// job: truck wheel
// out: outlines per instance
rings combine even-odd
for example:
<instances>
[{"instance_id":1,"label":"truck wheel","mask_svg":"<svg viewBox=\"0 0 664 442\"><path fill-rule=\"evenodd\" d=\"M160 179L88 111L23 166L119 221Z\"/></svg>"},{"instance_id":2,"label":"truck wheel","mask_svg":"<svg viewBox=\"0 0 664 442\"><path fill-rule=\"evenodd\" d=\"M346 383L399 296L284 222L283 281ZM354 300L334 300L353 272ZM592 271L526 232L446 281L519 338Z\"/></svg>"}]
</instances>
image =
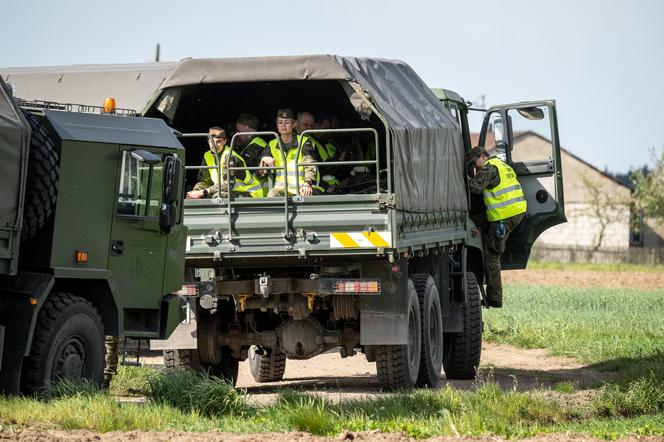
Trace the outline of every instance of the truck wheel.
<instances>
[{"instance_id":1,"label":"truck wheel","mask_svg":"<svg viewBox=\"0 0 664 442\"><path fill-rule=\"evenodd\" d=\"M175 349L173 350L164 350L163 355L165 368L168 370L190 371L201 370L201 365L198 356L198 351L193 349Z\"/></svg>"},{"instance_id":2,"label":"truck wheel","mask_svg":"<svg viewBox=\"0 0 664 442\"><path fill-rule=\"evenodd\" d=\"M417 292L419 303L421 327L421 358L418 378L416 385L420 387L429 387L434 388L438 386L442 370L443 360L443 327L440 297L433 278L427 274L414 274L412 278Z\"/></svg>"},{"instance_id":3,"label":"truck wheel","mask_svg":"<svg viewBox=\"0 0 664 442\"><path fill-rule=\"evenodd\" d=\"M239 360L231 356L231 351L227 346L222 349L223 355L219 364L211 365L204 364L200 360L198 350L192 349L164 350L163 355L165 368L168 370L193 371L207 372L211 375L228 379L234 386L237 380L239 368Z\"/></svg>"},{"instance_id":4,"label":"truck wheel","mask_svg":"<svg viewBox=\"0 0 664 442\"><path fill-rule=\"evenodd\" d=\"M34 237L52 215L56 200L57 186L59 175L59 155L47 128L35 117L29 113L24 111L24 115L31 127L31 135L23 219L22 239L26 241Z\"/></svg>"},{"instance_id":5,"label":"truck wheel","mask_svg":"<svg viewBox=\"0 0 664 442\"><path fill-rule=\"evenodd\" d=\"M463 307L463 331L459 333L444 333L444 342L443 364L445 373L447 379L469 380L474 379L480 362L482 339L482 318L480 290L474 273L468 272L466 276L467 302Z\"/></svg>"},{"instance_id":6,"label":"truck wheel","mask_svg":"<svg viewBox=\"0 0 664 442\"><path fill-rule=\"evenodd\" d=\"M374 348L378 378L381 385L389 389L397 389L401 388L408 389L415 387L418 377L421 355L421 330L420 313L418 297L413 282L408 280L408 345L381 345Z\"/></svg>"},{"instance_id":7,"label":"truck wheel","mask_svg":"<svg viewBox=\"0 0 664 442\"><path fill-rule=\"evenodd\" d=\"M29 394L41 392L57 379L86 379L97 387L102 385L105 358L104 343L104 331L101 318L93 305L83 298L67 293L51 293L38 314L31 348L22 372L22 392Z\"/></svg>"},{"instance_id":8,"label":"truck wheel","mask_svg":"<svg viewBox=\"0 0 664 442\"><path fill-rule=\"evenodd\" d=\"M248 355L248 359L251 373L255 381L260 383L265 382L272 382L281 381L285 372L286 360L286 355L277 348L265 348L263 354L258 353L259 348L256 346L251 346Z\"/></svg>"}]
</instances>

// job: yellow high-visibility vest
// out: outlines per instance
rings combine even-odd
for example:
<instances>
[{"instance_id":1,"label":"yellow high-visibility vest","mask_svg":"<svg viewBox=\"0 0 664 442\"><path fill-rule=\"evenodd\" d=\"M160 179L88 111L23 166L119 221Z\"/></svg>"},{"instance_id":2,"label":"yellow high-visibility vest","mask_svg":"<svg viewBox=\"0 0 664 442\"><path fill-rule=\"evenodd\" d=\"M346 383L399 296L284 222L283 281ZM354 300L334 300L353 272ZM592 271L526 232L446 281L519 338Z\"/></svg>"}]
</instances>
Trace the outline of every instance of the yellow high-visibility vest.
<instances>
[{"instance_id":1,"label":"yellow high-visibility vest","mask_svg":"<svg viewBox=\"0 0 664 442\"><path fill-rule=\"evenodd\" d=\"M487 160L485 164L489 164L495 166L499 171L500 181L496 187L484 190L483 194L487 212L487 217L490 222L501 220L527 212L527 203L522 189L515 172L511 167L496 157L492 157Z\"/></svg>"},{"instance_id":2,"label":"yellow high-visibility vest","mask_svg":"<svg viewBox=\"0 0 664 442\"><path fill-rule=\"evenodd\" d=\"M296 191L296 174L295 176L296 163L302 161L302 151L297 159L296 158L298 147L295 146L284 152L286 159L288 190L289 195L295 195ZM275 161L275 167L283 167L284 163L277 139L274 139L269 142L270 151ZM275 187L285 187L284 169L276 169ZM305 182L305 173L304 166L300 166L297 171L300 185ZM303 145L310 139L307 137L302 138L299 134L295 136L299 147L300 143ZM318 185L321 178L317 170L315 180L312 184L312 188L320 189Z\"/></svg>"},{"instance_id":3,"label":"yellow high-visibility vest","mask_svg":"<svg viewBox=\"0 0 664 442\"><path fill-rule=\"evenodd\" d=\"M263 192L261 184L250 171L245 171L244 176L241 171L236 171L236 178L230 192L239 193L246 193L253 197L263 197ZM204 155L205 163L209 166L216 166L215 157L209 149ZM228 157L231 151L230 147L226 146L219 156L222 166L225 166ZM215 185L218 185L219 176L217 167L214 169L208 169L210 174L211 179ZM238 167L247 167L243 158L234 151L232 156L236 159ZM225 182L226 172L223 167L220 169L222 182Z\"/></svg>"}]
</instances>

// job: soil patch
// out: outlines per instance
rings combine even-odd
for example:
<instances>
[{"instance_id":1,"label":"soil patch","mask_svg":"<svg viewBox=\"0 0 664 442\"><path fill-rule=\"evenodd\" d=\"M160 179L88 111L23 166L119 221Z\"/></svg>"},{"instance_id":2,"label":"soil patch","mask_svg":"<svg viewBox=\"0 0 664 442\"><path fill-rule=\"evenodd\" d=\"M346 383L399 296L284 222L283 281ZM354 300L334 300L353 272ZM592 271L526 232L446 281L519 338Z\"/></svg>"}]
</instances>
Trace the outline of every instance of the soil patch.
<instances>
[{"instance_id":1,"label":"soil patch","mask_svg":"<svg viewBox=\"0 0 664 442\"><path fill-rule=\"evenodd\" d=\"M535 269L528 269L524 270L512 270L502 272L503 283L514 283L534 285L546 285L580 287L632 288L643 289L662 289L664 285L664 272L629 272L607 271Z\"/></svg>"}]
</instances>

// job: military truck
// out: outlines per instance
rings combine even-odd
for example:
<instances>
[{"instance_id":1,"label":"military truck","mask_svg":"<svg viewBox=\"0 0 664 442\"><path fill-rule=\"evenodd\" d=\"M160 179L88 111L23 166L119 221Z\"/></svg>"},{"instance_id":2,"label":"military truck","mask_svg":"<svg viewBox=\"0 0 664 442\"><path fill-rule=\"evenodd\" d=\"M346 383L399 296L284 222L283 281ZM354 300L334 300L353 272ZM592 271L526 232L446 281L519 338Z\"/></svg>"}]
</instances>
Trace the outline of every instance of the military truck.
<instances>
[{"instance_id":1,"label":"military truck","mask_svg":"<svg viewBox=\"0 0 664 442\"><path fill-rule=\"evenodd\" d=\"M15 70L1 72L25 91L35 78L54 86L40 94L67 95L83 84L104 86L122 102L134 100L144 116L161 118L178 131L187 152L187 187L193 186L206 145L204 130L211 126L234 122L238 115L249 111L265 123L255 135L274 140L274 116L277 109L285 107L338 117L338 128L309 130L301 135L322 139L332 137L346 145L347 157L316 164L322 174L331 169L348 177L336 192L301 198L297 177L292 196L273 198L215 198L184 201L184 222L187 227L185 284L181 293L188 303L187 316L167 341L154 341L154 347L164 349L166 366L183 369L205 369L235 379L240 360L248 359L255 380L265 382L282 380L287 359L307 359L339 347L343 358L362 352L369 361L375 361L380 382L388 389L438 385L442 368L449 379L473 379L480 360L482 335L483 245L471 217L485 210L482 199L470 195L463 156L472 146L467 103L456 93L441 89L434 94L408 65L397 61L319 55L315 56L187 60L165 64L55 68L38 72ZM516 170L528 203L527 218L511 236L502 259L503 269L525 268L533 242L544 229L565 221L560 150L554 100L491 107L486 112L478 143L492 148ZM515 124L536 121L549 131L548 142L530 149L516 146ZM229 165L210 172L229 179L240 167ZM301 163L284 166L284 172L292 174ZM142 94L125 94L122 87L140 89ZM238 134L230 144L237 147Z\"/></svg>"},{"instance_id":2,"label":"military truck","mask_svg":"<svg viewBox=\"0 0 664 442\"><path fill-rule=\"evenodd\" d=\"M85 113L68 111L72 106L52 103L23 103L19 106L4 81L0 80L0 150L3 184L0 188L0 393L38 393L59 378L86 379L97 386L102 383L105 359L104 336L150 339L168 336L177 325L182 303L180 298L172 293L182 289L186 228L182 224L182 210L184 149L162 120L90 113L94 109L88 106Z\"/></svg>"}]
</instances>

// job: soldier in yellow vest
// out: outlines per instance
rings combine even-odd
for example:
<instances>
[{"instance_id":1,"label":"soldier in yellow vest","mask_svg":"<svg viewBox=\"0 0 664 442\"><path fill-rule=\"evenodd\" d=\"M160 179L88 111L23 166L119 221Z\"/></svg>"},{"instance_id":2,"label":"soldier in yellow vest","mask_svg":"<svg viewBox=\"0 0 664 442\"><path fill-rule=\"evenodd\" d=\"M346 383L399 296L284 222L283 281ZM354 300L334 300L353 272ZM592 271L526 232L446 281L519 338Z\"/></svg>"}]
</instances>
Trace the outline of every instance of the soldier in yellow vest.
<instances>
[{"instance_id":1,"label":"soldier in yellow vest","mask_svg":"<svg viewBox=\"0 0 664 442\"><path fill-rule=\"evenodd\" d=\"M300 166L296 173L295 168L295 163L315 163L317 158L313 145L307 137L303 138L295 132L295 115L291 109L282 109L278 111L276 120L277 130L282 144L286 162L287 177L281 169L275 170L275 184L268 194L268 197L284 196L286 184L288 182L288 195L295 195L297 174L299 178L300 187L299 194L305 197L322 191L318 186L320 178L316 166ZM270 167L283 167L284 161L277 140L273 138L264 150L260 160L260 165ZM296 159L299 143L303 144L298 157Z\"/></svg>"},{"instance_id":2,"label":"soldier in yellow vest","mask_svg":"<svg viewBox=\"0 0 664 442\"><path fill-rule=\"evenodd\" d=\"M256 116L246 113L242 113L238 118L236 122L236 138L237 142L234 150L242 156L247 166L252 167L258 167L263 150L267 147L267 142L261 137L257 135L241 135L242 133L258 131L260 120ZM263 191L263 196L266 196L268 192L268 179L267 175L259 176L254 169L253 172L261 184Z\"/></svg>"},{"instance_id":3,"label":"soldier in yellow vest","mask_svg":"<svg viewBox=\"0 0 664 442\"><path fill-rule=\"evenodd\" d=\"M475 220L482 233L485 258L485 273L487 281L487 286L485 304L490 307L502 307L501 256L505 250L505 245L510 235L523 220L527 210L526 200L523 191L514 171L511 167L495 156L490 156L482 146L469 151L466 157L466 163L474 167L476 172L474 176L468 181L471 193L482 194L486 208L486 217Z\"/></svg>"},{"instance_id":4,"label":"soldier in yellow vest","mask_svg":"<svg viewBox=\"0 0 664 442\"><path fill-rule=\"evenodd\" d=\"M330 161L334 161L337 150L336 145L333 144L328 134L320 133L314 137L310 135L307 136L314 148L319 160L323 162ZM329 120L326 125L317 123L313 113L306 111L302 111L297 113L296 126L296 131L301 134L304 131L312 129L330 129ZM332 173L332 168L328 167L322 167L321 178L319 182L321 189L327 193L333 193L340 183Z\"/></svg>"},{"instance_id":5,"label":"soldier in yellow vest","mask_svg":"<svg viewBox=\"0 0 664 442\"><path fill-rule=\"evenodd\" d=\"M185 195L189 199L195 199L219 196L224 198L228 197L229 186L227 182L225 167L229 160L230 165L236 167L246 167L243 158L234 151L231 156L230 147L226 145L226 131L222 128L216 126L209 129L208 145L210 149L203 155L202 166L216 166L215 149L222 166L219 174L218 168L200 169L198 176L198 181L192 190ZM231 177L230 193L234 195L253 197L262 197L262 189L260 183L253 174L248 171L230 171ZM221 174L221 187L218 183Z\"/></svg>"}]
</instances>

